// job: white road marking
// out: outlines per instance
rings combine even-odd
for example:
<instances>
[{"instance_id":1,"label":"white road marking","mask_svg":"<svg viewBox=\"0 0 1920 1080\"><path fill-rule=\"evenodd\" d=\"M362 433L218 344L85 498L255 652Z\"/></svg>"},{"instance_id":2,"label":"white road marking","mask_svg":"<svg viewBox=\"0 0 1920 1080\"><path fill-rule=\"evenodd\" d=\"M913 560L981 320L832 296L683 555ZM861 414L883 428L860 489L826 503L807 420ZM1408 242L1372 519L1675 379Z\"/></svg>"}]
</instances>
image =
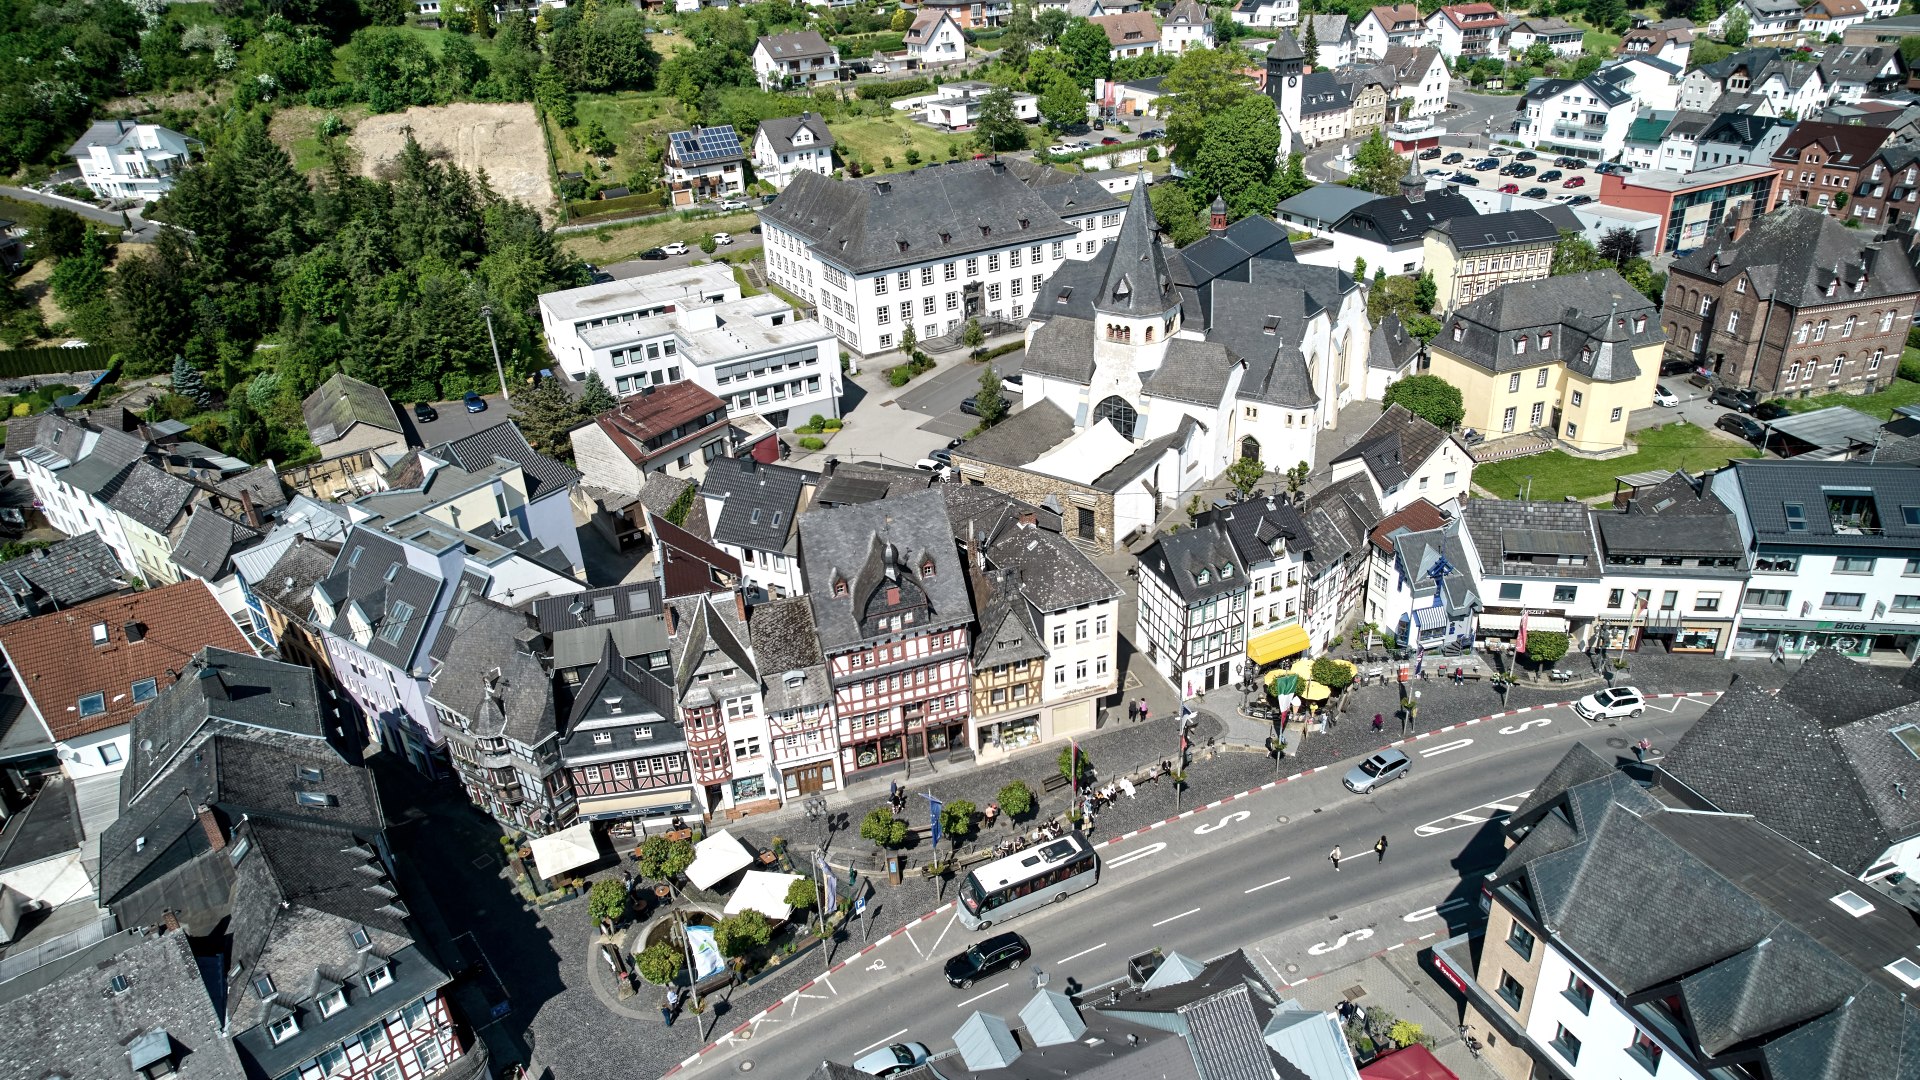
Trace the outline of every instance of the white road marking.
<instances>
[{"instance_id":1,"label":"white road marking","mask_svg":"<svg viewBox=\"0 0 1920 1080\"><path fill-rule=\"evenodd\" d=\"M946 934L958 920L957 908L955 912L948 924L944 927L929 951L929 954L937 953L941 942L943 941Z\"/></svg>"},{"instance_id":2,"label":"white road marking","mask_svg":"<svg viewBox=\"0 0 1920 1080\"><path fill-rule=\"evenodd\" d=\"M1676 713L1679 705L1692 699L1685 698L1674 698L1664 704L1649 701L1645 703L1645 708L1670 713Z\"/></svg>"},{"instance_id":3,"label":"white road marking","mask_svg":"<svg viewBox=\"0 0 1920 1080\"><path fill-rule=\"evenodd\" d=\"M963 1008L986 997L1008 987L1009 983L1004 983L996 987L957 1004L956 1008Z\"/></svg>"},{"instance_id":4,"label":"white road marking","mask_svg":"<svg viewBox=\"0 0 1920 1080\"><path fill-rule=\"evenodd\" d=\"M908 929L903 929L901 933L915 949L922 959L928 954L920 948Z\"/></svg>"},{"instance_id":5,"label":"white road marking","mask_svg":"<svg viewBox=\"0 0 1920 1080\"><path fill-rule=\"evenodd\" d=\"M1106 866L1110 869L1125 865L1131 862L1148 857L1168 847L1165 842L1158 842L1114 858L1106 859Z\"/></svg>"},{"instance_id":6,"label":"white road marking","mask_svg":"<svg viewBox=\"0 0 1920 1080\"><path fill-rule=\"evenodd\" d=\"M866 966L866 970L871 971L877 971L884 970L886 966L884 958L878 958Z\"/></svg>"},{"instance_id":7,"label":"white road marking","mask_svg":"<svg viewBox=\"0 0 1920 1080\"><path fill-rule=\"evenodd\" d=\"M1549 717L1541 717L1527 720L1518 724L1500 728L1499 733L1503 735L1510 735L1519 733L1532 728L1550 725L1553 720Z\"/></svg>"},{"instance_id":8,"label":"white road marking","mask_svg":"<svg viewBox=\"0 0 1920 1080\"><path fill-rule=\"evenodd\" d=\"M864 1054L868 1051L889 1043L897 1037L906 1033L910 1029L900 1029L900 1030L873 1043L854 1052L854 1058Z\"/></svg>"},{"instance_id":9,"label":"white road marking","mask_svg":"<svg viewBox=\"0 0 1920 1080\"><path fill-rule=\"evenodd\" d=\"M1278 879L1244 890L1244 894L1250 894L1264 889L1290 880L1290 876Z\"/></svg>"},{"instance_id":10,"label":"white road marking","mask_svg":"<svg viewBox=\"0 0 1920 1080\"><path fill-rule=\"evenodd\" d=\"M1198 912L1202 909L1197 907L1152 924L1152 928L1156 928Z\"/></svg>"},{"instance_id":11,"label":"white road marking","mask_svg":"<svg viewBox=\"0 0 1920 1080\"><path fill-rule=\"evenodd\" d=\"M1425 823L1415 828L1415 836L1430 837L1458 829L1481 824L1514 811L1532 793L1528 790Z\"/></svg>"},{"instance_id":12,"label":"white road marking","mask_svg":"<svg viewBox=\"0 0 1920 1080\"><path fill-rule=\"evenodd\" d=\"M1107 943L1104 942L1100 944L1076 953L1057 962L1057 964L1064 964L1089 954L1102 948L1106 947Z\"/></svg>"},{"instance_id":13,"label":"white road marking","mask_svg":"<svg viewBox=\"0 0 1920 1080\"><path fill-rule=\"evenodd\" d=\"M1467 900L1456 898L1436 906L1430 906L1412 911L1402 917L1404 922L1412 923L1439 916L1440 912L1459 907L1469 906Z\"/></svg>"},{"instance_id":14,"label":"white road marking","mask_svg":"<svg viewBox=\"0 0 1920 1080\"><path fill-rule=\"evenodd\" d=\"M1321 942L1309 947L1307 951L1310 955L1319 956L1341 948L1351 941L1363 941L1371 937L1375 931L1369 928L1362 928L1341 935L1331 943Z\"/></svg>"},{"instance_id":15,"label":"white road marking","mask_svg":"<svg viewBox=\"0 0 1920 1080\"><path fill-rule=\"evenodd\" d=\"M1452 751L1465 748L1473 744L1474 740L1470 738L1466 738L1420 750L1420 757L1429 758Z\"/></svg>"},{"instance_id":16,"label":"white road marking","mask_svg":"<svg viewBox=\"0 0 1920 1080\"><path fill-rule=\"evenodd\" d=\"M1226 815L1217 823L1204 824L1194 827L1193 832L1197 835L1204 835L1212 833L1236 823L1247 820L1252 816L1250 811L1241 810Z\"/></svg>"}]
</instances>

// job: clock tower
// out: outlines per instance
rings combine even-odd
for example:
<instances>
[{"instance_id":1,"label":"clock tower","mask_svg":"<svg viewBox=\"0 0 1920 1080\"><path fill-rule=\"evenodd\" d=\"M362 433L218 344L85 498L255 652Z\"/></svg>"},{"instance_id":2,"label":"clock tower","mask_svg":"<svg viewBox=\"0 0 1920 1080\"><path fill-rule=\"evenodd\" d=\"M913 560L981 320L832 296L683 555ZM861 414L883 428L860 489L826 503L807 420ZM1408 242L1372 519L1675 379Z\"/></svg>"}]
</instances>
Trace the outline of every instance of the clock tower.
<instances>
[{"instance_id":1,"label":"clock tower","mask_svg":"<svg viewBox=\"0 0 1920 1080\"><path fill-rule=\"evenodd\" d=\"M1279 114L1283 135L1287 137L1282 147L1284 153L1299 129L1302 97L1302 82L1305 76L1305 53L1290 30L1283 30L1266 56L1266 93L1274 100Z\"/></svg>"}]
</instances>

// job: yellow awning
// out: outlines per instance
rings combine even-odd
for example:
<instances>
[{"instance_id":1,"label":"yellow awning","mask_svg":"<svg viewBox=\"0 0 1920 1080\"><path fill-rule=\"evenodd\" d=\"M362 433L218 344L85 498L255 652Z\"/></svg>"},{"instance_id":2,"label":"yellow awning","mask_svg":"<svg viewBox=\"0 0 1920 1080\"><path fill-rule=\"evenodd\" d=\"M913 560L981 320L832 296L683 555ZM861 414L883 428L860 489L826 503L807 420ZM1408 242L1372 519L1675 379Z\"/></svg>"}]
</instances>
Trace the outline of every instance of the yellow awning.
<instances>
[{"instance_id":1,"label":"yellow awning","mask_svg":"<svg viewBox=\"0 0 1920 1080\"><path fill-rule=\"evenodd\" d=\"M1290 624L1252 638L1248 643L1247 656L1256 664L1265 665L1291 655L1307 651L1311 645L1307 632L1297 624Z\"/></svg>"}]
</instances>

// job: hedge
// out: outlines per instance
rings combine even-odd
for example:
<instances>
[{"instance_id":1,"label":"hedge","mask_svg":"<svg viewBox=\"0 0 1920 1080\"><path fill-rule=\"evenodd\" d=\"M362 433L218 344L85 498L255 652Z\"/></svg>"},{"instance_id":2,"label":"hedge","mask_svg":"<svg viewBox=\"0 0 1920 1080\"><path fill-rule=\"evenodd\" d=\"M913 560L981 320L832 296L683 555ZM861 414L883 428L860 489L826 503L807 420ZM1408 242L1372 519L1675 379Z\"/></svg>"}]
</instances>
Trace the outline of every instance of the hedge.
<instances>
[{"instance_id":1,"label":"hedge","mask_svg":"<svg viewBox=\"0 0 1920 1080\"><path fill-rule=\"evenodd\" d=\"M17 377L105 369L110 365L111 349L105 345L89 345L77 348L51 347L0 351L0 377Z\"/></svg>"},{"instance_id":2,"label":"hedge","mask_svg":"<svg viewBox=\"0 0 1920 1080\"><path fill-rule=\"evenodd\" d=\"M568 207L570 220L575 222L596 217L622 215L637 211L662 208L665 204L665 190L648 192L601 200L578 200L570 203Z\"/></svg>"},{"instance_id":3,"label":"hedge","mask_svg":"<svg viewBox=\"0 0 1920 1080\"><path fill-rule=\"evenodd\" d=\"M857 93L862 100L889 100L930 91L934 86L928 78L920 77L898 81L872 84L860 87Z\"/></svg>"}]
</instances>

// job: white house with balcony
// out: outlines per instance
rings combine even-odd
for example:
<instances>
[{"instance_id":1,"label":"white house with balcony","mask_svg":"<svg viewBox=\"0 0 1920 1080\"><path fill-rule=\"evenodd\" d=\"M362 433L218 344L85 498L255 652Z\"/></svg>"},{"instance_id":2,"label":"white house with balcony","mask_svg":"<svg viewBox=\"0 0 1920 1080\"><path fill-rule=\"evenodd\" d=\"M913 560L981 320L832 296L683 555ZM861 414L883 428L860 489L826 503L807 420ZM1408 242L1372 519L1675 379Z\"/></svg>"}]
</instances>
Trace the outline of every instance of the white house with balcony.
<instances>
[{"instance_id":1,"label":"white house with balcony","mask_svg":"<svg viewBox=\"0 0 1920 1080\"><path fill-rule=\"evenodd\" d=\"M549 351L569 375L581 380L591 368L590 351L580 336L588 330L620 323L630 323L687 308L741 299L741 288L729 269L720 263L679 267L658 273L540 294L538 302L542 328Z\"/></svg>"},{"instance_id":2,"label":"white house with balcony","mask_svg":"<svg viewBox=\"0 0 1920 1080\"><path fill-rule=\"evenodd\" d=\"M892 107L932 126L949 131L971 130L979 123L985 98L999 87L994 84L981 81L948 82L934 92L896 100ZM1015 119L1031 124L1039 119L1037 96L1031 93L1011 92Z\"/></svg>"},{"instance_id":3,"label":"white house with balcony","mask_svg":"<svg viewBox=\"0 0 1920 1080\"><path fill-rule=\"evenodd\" d=\"M1583 80L1545 79L1535 85L1521 98L1519 136L1527 143L1545 150L1595 161L1610 161L1623 152L1630 128L1638 112L1638 104L1630 89L1634 74L1621 65L1601 70Z\"/></svg>"},{"instance_id":4,"label":"white house with balcony","mask_svg":"<svg viewBox=\"0 0 1920 1080\"><path fill-rule=\"evenodd\" d=\"M150 204L169 192L175 178L188 164L199 145L198 141L158 125L116 120L94 122L66 152L77 161L83 183L99 197L107 200L136 199Z\"/></svg>"},{"instance_id":5,"label":"white house with balcony","mask_svg":"<svg viewBox=\"0 0 1920 1080\"><path fill-rule=\"evenodd\" d=\"M967 47L964 32L950 13L943 9L921 11L907 31L904 40L908 57L925 67L955 63L966 59Z\"/></svg>"},{"instance_id":6,"label":"white house with balcony","mask_svg":"<svg viewBox=\"0 0 1920 1080\"><path fill-rule=\"evenodd\" d=\"M768 119L758 125L754 141L753 164L756 178L769 184L777 190L784 190L798 172L805 171L825 176L832 174L833 137L824 120L817 113L803 112L797 116Z\"/></svg>"},{"instance_id":7,"label":"white house with balcony","mask_svg":"<svg viewBox=\"0 0 1920 1080\"><path fill-rule=\"evenodd\" d=\"M840 57L837 49L826 41L818 31L805 30L760 37L751 57L757 81L763 89L772 90L836 82L840 77Z\"/></svg>"}]
</instances>

